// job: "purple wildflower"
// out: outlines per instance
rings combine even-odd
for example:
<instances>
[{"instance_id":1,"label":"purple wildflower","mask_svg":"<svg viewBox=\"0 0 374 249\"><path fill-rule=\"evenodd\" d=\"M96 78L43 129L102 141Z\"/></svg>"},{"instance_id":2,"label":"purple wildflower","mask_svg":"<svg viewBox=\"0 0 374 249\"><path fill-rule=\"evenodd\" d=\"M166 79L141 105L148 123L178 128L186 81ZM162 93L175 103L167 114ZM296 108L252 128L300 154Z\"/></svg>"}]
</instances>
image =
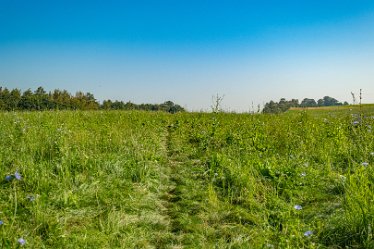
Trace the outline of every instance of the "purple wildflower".
<instances>
[{"instance_id":1,"label":"purple wildflower","mask_svg":"<svg viewBox=\"0 0 374 249\"><path fill-rule=\"evenodd\" d=\"M6 177L5 175L5 180L7 181L11 181L12 180L12 176L11 175L7 175Z\"/></svg>"},{"instance_id":2,"label":"purple wildflower","mask_svg":"<svg viewBox=\"0 0 374 249\"><path fill-rule=\"evenodd\" d=\"M22 179L21 175L17 170L14 175L14 176L17 180L21 180Z\"/></svg>"},{"instance_id":3,"label":"purple wildflower","mask_svg":"<svg viewBox=\"0 0 374 249\"><path fill-rule=\"evenodd\" d=\"M4 224L4 223L1 219L0 222L0 226Z\"/></svg>"},{"instance_id":4,"label":"purple wildflower","mask_svg":"<svg viewBox=\"0 0 374 249\"><path fill-rule=\"evenodd\" d=\"M313 232L309 230L305 232L304 235L304 236L309 237L313 234Z\"/></svg>"},{"instance_id":5,"label":"purple wildflower","mask_svg":"<svg viewBox=\"0 0 374 249\"><path fill-rule=\"evenodd\" d=\"M363 162L361 165L365 167L366 167L370 164L367 162Z\"/></svg>"},{"instance_id":6,"label":"purple wildflower","mask_svg":"<svg viewBox=\"0 0 374 249\"><path fill-rule=\"evenodd\" d=\"M299 210L303 209L302 208L302 206L300 205L294 205L294 209Z\"/></svg>"},{"instance_id":7,"label":"purple wildflower","mask_svg":"<svg viewBox=\"0 0 374 249\"><path fill-rule=\"evenodd\" d=\"M22 247L26 242L26 240L22 238L20 238L19 237L18 242Z\"/></svg>"}]
</instances>

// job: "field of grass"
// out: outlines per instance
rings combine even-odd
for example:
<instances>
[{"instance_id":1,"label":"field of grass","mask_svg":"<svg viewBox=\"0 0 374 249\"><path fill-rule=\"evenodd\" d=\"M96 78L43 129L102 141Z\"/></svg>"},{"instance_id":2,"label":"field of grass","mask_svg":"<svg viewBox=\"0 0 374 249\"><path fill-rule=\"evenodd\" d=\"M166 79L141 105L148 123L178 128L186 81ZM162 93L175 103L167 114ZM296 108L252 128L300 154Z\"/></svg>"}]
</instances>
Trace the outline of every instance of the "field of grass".
<instances>
[{"instance_id":1,"label":"field of grass","mask_svg":"<svg viewBox=\"0 0 374 249\"><path fill-rule=\"evenodd\" d=\"M372 111L370 112L374 111L374 104L364 104L360 105L349 105L333 106L329 106L309 107L291 107L290 110L292 111L296 110L301 111L299 110L304 110L311 111L309 110L318 111L345 111L354 111L356 112L361 110L359 109L365 110L365 112Z\"/></svg>"},{"instance_id":2,"label":"field of grass","mask_svg":"<svg viewBox=\"0 0 374 249\"><path fill-rule=\"evenodd\" d=\"M102 111L18 112L0 113L0 248L275 248L374 248L374 135L372 131L374 112L372 108L358 109L306 111L295 110L279 115L258 115L215 113L179 113Z\"/></svg>"}]
</instances>

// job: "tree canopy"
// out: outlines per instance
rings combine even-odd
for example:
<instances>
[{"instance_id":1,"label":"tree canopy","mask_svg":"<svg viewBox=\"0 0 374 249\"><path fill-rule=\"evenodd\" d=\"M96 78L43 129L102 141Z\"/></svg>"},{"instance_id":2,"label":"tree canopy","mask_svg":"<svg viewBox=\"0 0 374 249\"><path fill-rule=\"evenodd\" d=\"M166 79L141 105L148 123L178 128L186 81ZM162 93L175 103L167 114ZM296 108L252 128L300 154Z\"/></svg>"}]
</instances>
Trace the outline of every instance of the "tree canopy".
<instances>
[{"instance_id":1,"label":"tree canopy","mask_svg":"<svg viewBox=\"0 0 374 249\"><path fill-rule=\"evenodd\" d=\"M314 99L304 98L300 104L298 100L297 99L293 99L289 101L288 101L284 98L283 98L278 102L271 101L265 104L264 108L263 109L263 113L279 113L284 112L291 108L292 107L308 107L333 106L348 105L348 103L346 102L342 103L337 100L336 99L329 96L325 96L321 99L320 99L316 102Z\"/></svg>"},{"instance_id":2,"label":"tree canopy","mask_svg":"<svg viewBox=\"0 0 374 249\"><path fill-rule=\"evenodd\" d=\"M0 87L0 110L10 111L17 110L31 110L29 111L38 110L96 110L100 109L111 110L135 110L158 111L163 111L171 113L181 112L185 111L183 107L174 103L171 101L167 101L161 104L136 104L129 102L106 100L101 104L96 100L93 94L88 92L86 93L79 91L74 95L70 94L69 91L56 89L47 93L42 86L33 91L30 88L23 92L21 90L17 89L8 90L7 88Z\"/></svg>"}]
</instances>

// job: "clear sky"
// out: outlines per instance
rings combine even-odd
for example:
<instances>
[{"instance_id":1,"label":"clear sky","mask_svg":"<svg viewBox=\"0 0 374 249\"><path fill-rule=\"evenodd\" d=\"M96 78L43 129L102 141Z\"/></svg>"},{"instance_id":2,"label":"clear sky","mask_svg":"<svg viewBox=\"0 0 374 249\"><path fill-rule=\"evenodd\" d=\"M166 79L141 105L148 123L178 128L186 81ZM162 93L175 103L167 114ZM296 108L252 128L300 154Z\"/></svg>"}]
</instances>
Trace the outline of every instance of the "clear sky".
<instances>
[{"instance_id":1,"label":"clear sky","mask_svg":"<svg viewBox=\"0 0 374 249\"><path fill-rule=\"evenodd\" d=\"M357 93L362 87L364 102L374 103L374 0L324 0L302 1L298 0L226 1L191 0L149 1L144 0L128 1L78 1L0 0L0 85L10 88L33 89L42 85L47 91L59 88L74 93L79 90L93 93L98 100L114 99L139 103L158 103L171 100L191 110L209 110L213 95L224 95L223 106L226 110L248 111L252 105L262 104L270 100L297 98L301 100L305 97L318 99L326 95L334 97L341 101L351 102L351 91Z\"/></svg>"}]
</instances>

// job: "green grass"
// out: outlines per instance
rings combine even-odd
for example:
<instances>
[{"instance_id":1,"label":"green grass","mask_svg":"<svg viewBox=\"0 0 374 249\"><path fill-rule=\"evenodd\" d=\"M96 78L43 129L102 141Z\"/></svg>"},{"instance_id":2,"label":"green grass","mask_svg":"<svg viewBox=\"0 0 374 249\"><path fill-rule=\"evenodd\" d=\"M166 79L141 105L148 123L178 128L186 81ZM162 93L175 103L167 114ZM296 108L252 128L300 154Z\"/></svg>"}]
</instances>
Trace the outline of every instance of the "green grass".
<instances>
[{"instance_id":1,"label":"green grass","mask_svg":"<svg viewBox=\"0 0 374 249\"><path fill-rule=\"evenodd\" d=\"M357 104L355 105L351 105L331 106L311 107L294 107L290 108L290 112L305 110L310 112L313 113L327 112L334 113L340 113L338 112L344 113L351 112L355 113L360 112L370 113L374 113L374 104L363 104L361 105Z\"/></svg>"},{"instance_id":2,"label":"green grass","mask_svg":"<svg viewBox=\"0 0 374 249\"><path fill-rule=\"evenodd\" d=\"M361 109L292 111L279 115L266 115L183 113L172 115L164 113L106 111L83 112L79 111L0 113L0 220L4 222L0 227L0 248L20 248L19 237L27 240L23 248L373 248L374 201L374 136L370 129L374 124L372 107L365 107ZM21 179L4 180L7 175L13 175L17 171L22 175ZM312 231L312 235L304 236L306 231ZM303 208L297 211L294 205L299 205Z\"/></svg>"}]
</instances>

